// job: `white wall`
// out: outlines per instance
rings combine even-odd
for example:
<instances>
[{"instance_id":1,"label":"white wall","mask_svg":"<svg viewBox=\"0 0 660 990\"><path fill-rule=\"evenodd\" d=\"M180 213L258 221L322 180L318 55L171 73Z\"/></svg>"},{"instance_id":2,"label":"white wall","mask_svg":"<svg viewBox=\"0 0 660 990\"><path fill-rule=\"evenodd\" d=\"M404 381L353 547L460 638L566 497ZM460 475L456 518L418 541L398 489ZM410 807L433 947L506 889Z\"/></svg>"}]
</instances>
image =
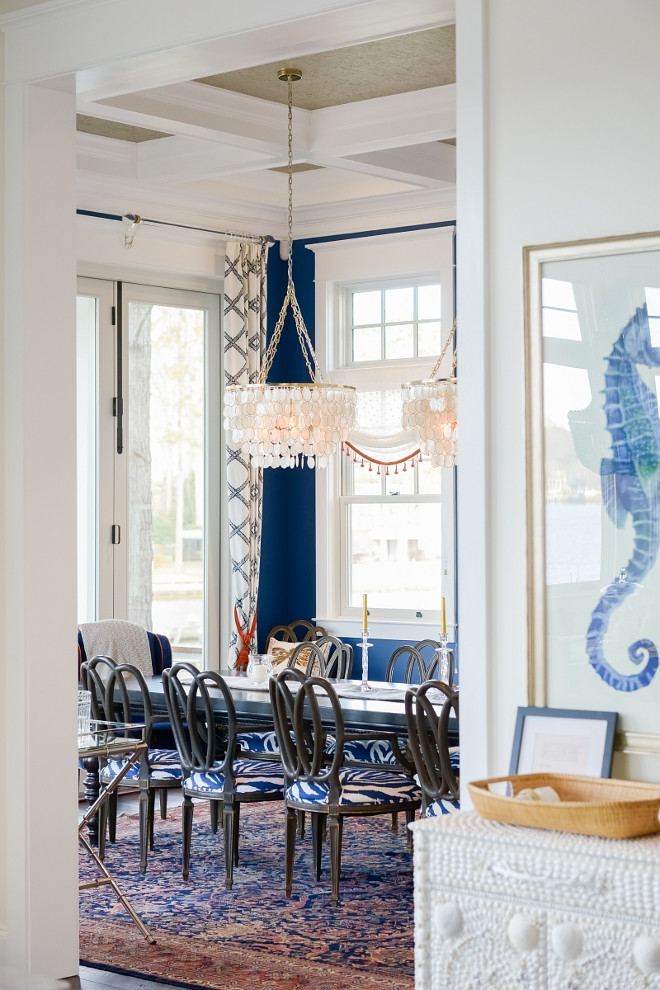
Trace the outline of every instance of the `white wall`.
<instances>
[{"instance_id":1,"label":"white wall","mask_svg":"<svg viewBox=\"0 0 660 990\"><path fill-rule=\"evenodd\" d=\"M660 36L660 4L650 0L463 0L457 6L458 88L458 304L461 443L459 547L460 561L461 706L462 776L466 779L507 772L516 708L527 701L524 369L522 247L660 229L658 100L660 71L657 49ZM626 773L659 777L660 765L629 764ZM484 200L480 204L479 172L483 169ZM482 42L484 75L480 80Z\"/></svg>"}]
</instances>

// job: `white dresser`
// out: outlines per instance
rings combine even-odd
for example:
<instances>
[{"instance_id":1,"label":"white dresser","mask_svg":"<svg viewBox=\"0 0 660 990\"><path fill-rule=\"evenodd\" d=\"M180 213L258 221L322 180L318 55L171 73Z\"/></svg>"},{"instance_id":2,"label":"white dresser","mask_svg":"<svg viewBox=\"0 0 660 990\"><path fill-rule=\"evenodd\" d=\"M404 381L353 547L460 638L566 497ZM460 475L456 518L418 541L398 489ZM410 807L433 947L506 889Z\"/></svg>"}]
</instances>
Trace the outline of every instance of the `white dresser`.
<instances>
[{"instance_id":1,"label":"white dresser","mask_svg":"<svg viewBox=\"0 0 660 990\"><path fill-rule=\"evenodd\" d=\"M414 824L415 919L415 990L630 990L660 990L660 835L628 840L611 840L500 824L483 819L474 812L464 812Z\"/></svg>"}]
</instances>

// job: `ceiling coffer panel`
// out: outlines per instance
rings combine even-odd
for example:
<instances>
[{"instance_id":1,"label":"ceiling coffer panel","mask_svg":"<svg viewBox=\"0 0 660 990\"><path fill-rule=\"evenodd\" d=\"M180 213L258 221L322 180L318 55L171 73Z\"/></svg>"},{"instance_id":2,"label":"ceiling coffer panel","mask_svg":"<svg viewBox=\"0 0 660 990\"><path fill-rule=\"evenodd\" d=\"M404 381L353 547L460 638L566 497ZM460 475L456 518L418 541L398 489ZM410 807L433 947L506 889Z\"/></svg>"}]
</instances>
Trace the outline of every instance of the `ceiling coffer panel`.
<instances>
[{"instance_id":1,"label":"ceiling coffer panel","mask_svg":"<svg viewBox=\"0 0 660 990\"><path fill-rule=\"evenodd\" d=\"M303 79L295 92L295 106L308 110L313 110L455 83L455 25L446 26L311 55L292 58L303 73ZM277 77L278 65L271 63L202 78L195 81L274 102L287 103L287 89Z\"/></svg>"}]
</instances>

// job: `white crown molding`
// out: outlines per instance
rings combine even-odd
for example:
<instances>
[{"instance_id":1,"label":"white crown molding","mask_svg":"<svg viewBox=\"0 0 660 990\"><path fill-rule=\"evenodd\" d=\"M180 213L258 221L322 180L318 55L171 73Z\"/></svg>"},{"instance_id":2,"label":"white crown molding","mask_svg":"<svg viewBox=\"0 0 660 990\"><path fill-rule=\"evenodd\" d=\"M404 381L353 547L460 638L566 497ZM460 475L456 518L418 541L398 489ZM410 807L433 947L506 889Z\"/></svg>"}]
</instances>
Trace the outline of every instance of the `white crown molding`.
<instances>
[{"instance_id":1,"label":"white crown molding","mask_svg":"<svg viewBox=\"0 0 660 990\"><path fill-rule=\"evenodd\" d=\"M455 84L400 94L314 111L311 122L310 147L311 160L316 161L318 156L346 157L398 146L422 144L456 136Z\"/></svg>"},{"instance_id":2,"label":"white crown molding","mask_svg":"<svg viewBox=\"0 0 660 990\"><path fill-rule=\"evenodd\" d=\"M286 235L286 212L283 204L277 208L257 203L239 202L231 198L201 196L169 186L162 187L150 182L123 179L110 185L105 178L91 172L79 177L78 188L77 208L95 212L122 215L128 212L155 219L207 228L235 230L261 235L270 234L278 239Z\"/></svg>"},{"instance_id":3,"label":"white crown molding","mask_svg":"<svg viewBox=\"0 0 660 990\"><path fill-rule=\"evenodd\" d=\"M297 213L294 225L294 238L299 239L336 234L410 226L454 220L456 215L456 188L445 190L421 191L417 193L395 195L374 200L370 199L325 207L318 207Z\"/></svg>"},{"instance_id":4,"label":"white crown molding","mask_svg":"<svg viewBox=\"0 0 660 990\"><path fill-rule=\"evenodd\" d=\"M219 3L215 0L196 0L194 14L179 0L86 0L82 2L42 6L38 13L23 12L3 20L0 24L9 38L5 50L5 81L33 82L76 73L78 93L97 99L268 62L448 24L455 20L454 2L446 0L344 0L252 0L237 4Z\"/></svg>"},{"instance_id":5,"label":"white crown molding","mask_svg":"<svg viewBox=\"0 0 660 990\"><path fill-rule=\"evenodd\" d=\"M78 208L95 212L116 214L135 213L148 218L223 230L233 230L262 235L269 234L281 241L287 236L286 204L275 206L243 200L239 201L236 197L204 196L133 180L122 180L110 187L99 175L88 173L79 181ZM299 208L294 212L294 235L296 239L453 220L456 212L456 195L455 186L440 190L418 190L378 197L366 197Z\"/></svg>"}]
</instances>

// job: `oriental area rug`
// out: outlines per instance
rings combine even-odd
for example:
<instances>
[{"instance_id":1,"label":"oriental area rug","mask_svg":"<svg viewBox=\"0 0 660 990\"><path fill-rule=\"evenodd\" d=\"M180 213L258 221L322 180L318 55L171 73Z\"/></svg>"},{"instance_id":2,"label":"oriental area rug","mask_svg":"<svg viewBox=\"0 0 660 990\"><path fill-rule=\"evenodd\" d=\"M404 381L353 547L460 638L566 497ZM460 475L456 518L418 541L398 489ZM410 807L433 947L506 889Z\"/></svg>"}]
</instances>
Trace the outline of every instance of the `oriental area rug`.
<instances>
[{"instance_id":1,"label":"oriental area rug","mask_svg":"<svg viewBox=\"0 0 660 990\"><path fill-rule=\"evenodd\" d=\"M181 877L181 808L171 809L165 822L156 814L154 851L150 853L146 875L139 874L138 816L122 814L117 821L117 844L107 846L106 865L158 942L149 945L109 888L83 891L80 896L80 957L83 964L188 987L237 990L414 990L414 973L412 856L405 849L405 817L401 815L398 835L392 832L390 815L345 819L339 908L331 908L328 847L324 846L321 882L314 882L310 830L297 840L292 898L284 897L284 806L274 802L241 806L240 863L235 869L233 891L224 890L223 832L211 833L208 803L195 804L189 880ZM96 875L88 855L81 848L80 879L92 879Z\"/></svg>"}]
</instances>

